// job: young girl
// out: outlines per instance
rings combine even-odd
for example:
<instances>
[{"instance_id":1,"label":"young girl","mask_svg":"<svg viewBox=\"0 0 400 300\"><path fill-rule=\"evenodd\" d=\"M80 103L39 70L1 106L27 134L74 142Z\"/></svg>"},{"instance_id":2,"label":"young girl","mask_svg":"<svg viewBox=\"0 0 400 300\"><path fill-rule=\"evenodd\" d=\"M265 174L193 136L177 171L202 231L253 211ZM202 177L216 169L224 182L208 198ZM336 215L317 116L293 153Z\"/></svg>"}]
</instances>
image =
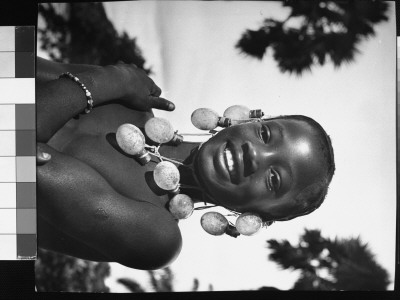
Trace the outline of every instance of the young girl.
<instances>
[{"instance_id":1,"label":"young girl","mask_svg":"<svg viewBox=\"0 0 400 300\"><path fill-rule=\"evenodd\" d=\"M136 269L158 269L166 266L174 260L181 250L182 239L177 222L166 207L169 200L168 192L160 190L154 183L152 174L157 161L142 165L119 148L115 135L119 126L129 122L140 128L153 116L151 108L174 110L174 104L160 97L161 91L145 73L134 66L121 64L114 66L101 67L54 64L38 58L37 123L38 157L43 157L43 153L50 154L51 159L37 167L38 197L38 245L42 247L85 259L100 261L113 261ZM182 189L196 201L206 201L242 213L247 212L260 214L264 221L287 220L311 212L320 206L325 196L334 171L333 153L330 140L320 125L310 118L299 116L287 116L233 126L221 131L203 144L185 142L177 146L162 144L159 150L161 155L183 162L191 168L179 167L182 186L192 186L197 189ZM66 71L75 72L71 78L57 76ZM73 118L86 110L91 112ZM94 108L89 104L93 98ZM77 83L73 78L80 78Z\"/></svg>"}]
</instances>

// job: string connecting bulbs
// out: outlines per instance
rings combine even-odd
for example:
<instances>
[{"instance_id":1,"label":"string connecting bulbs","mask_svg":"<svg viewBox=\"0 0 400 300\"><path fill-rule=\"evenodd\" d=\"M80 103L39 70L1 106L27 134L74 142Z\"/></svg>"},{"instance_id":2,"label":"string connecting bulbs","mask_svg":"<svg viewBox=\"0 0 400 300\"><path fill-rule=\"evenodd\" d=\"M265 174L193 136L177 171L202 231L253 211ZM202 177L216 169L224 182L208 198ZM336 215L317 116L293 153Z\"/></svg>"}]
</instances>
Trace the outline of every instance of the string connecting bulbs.
<instances>
[{"instance_id":1,"label":"string connecting bulbs","mask_svg":"<svg viewBox=\"0 0 400 300\"><path fill-rule=\"evenodd\" d=\"M146 140L144 135L140 129L134 125L126 123L118 127L116 134L116 140L121 149L126 153L131 155L143 165L148 164L151 160L151 155L159 159L153 173L154 181L158 187L169 192L173 197L169 202L169 209L172 215L177 219L187 219L193 212L194 208L194 204L190 197L183 194L179 194L179 188L180 174L178 169L173 162L184 165L183 164L167 158L160 155L158 151L159 146L151 146L146 144ZM171 142L176 145L182 143L183 137L172 130L172 126L168 120L161 118L150 118L145 125L145 133L152 141L159 144Z\"/></svg>"},{"instance_id":2,"label":"string connecting bulbs","mask_svg":"<svg viewBox=\"0 0 400 300\"><path fill-rule=\"evenodd\" d=\"M155 167L153 174L154 181L160 189L167 190L170 195L170 199L168 203L168 208L171 214L177 219L185 219L191 216L195 209L193 200L188 195L180 193L180 174L176 164L191 168L182 163L162 156L158 150L162 144L178 145L183 142L183 136L176 131L174 131L172 126L168 120L161 118L155 117L150 119L146 122L144 127L145 137L143 133L139 128L132 124L122 124L118 129L116 133L116 140L120 148L126 153L130 155L137 160L140 164L145 165L151 161L152 156L160 160ZM235 105L226 109L221 118L216 111L206 108L199 108L192 113L191 120L194 126L203 130L208 130L212 133L217 126L226 127L247 122L260 121L264 113L260 110L251 110L245 106L239 105ZM217 212L207 212L202 217L200 222L203 229L208 233L212 235L218 235L227 234L236 238L240 234L249 236L255 234L259 229L265 225L259 215L252 213L234 214L237 218L234 226L224 215ZM146 142L146 137L154 142L157 146L148 145Z\"/></svg>"}]
</instances>

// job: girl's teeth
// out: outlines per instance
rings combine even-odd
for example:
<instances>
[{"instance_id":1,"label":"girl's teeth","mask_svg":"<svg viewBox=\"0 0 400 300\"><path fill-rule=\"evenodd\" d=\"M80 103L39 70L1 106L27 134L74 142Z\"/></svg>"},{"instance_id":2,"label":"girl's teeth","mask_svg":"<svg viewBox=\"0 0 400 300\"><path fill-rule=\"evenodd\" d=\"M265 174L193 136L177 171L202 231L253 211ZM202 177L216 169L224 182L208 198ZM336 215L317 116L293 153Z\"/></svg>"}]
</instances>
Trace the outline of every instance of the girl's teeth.
<instances>
[{"instance_id":1,"label":"girl's teeth","mask_svg":"<svg viewBox=\"0 0 400 300\"><path fill-rule=\"evenodd\" d=\"M235 166L234 168L235 162L234 164L233 156L230 150L228 149L226 149L224 150L226 163L227 164L229 173L232 179L235 179L236 175Z\"/></svg>"},{"instance_id":2,"label":"girl's teeth","mask_svg":"<svg viewBox=\"0 0 400 300\"><path fill-rule=\"evenodd\" d=\"M234 164L232 154L227 148L225 151L227 166L228 164L228 169L229 171L233 171L233 166Z\"/></svg>"}]
</instances>

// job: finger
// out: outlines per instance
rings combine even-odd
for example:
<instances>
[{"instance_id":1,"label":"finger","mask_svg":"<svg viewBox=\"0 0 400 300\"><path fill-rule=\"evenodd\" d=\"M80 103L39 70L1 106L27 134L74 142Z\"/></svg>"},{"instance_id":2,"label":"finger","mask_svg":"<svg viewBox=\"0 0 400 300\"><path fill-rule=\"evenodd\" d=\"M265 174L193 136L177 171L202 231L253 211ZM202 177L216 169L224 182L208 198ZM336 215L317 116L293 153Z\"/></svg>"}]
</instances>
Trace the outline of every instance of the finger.
<instances>
[{"instance_id":1,"label":"finger","mask_svg":"<svg viewBox=\"0 0 400 300\"><path fill-rule=\"evenodd\" d=\"M161 95L162 91L157 85L153 82L151 90L151 96L155 96L158 97Z\"/></svg>"},{"instance_id":2,"label":"finger","mask_svg":"<svg viewBox=\"0 0 400 300\"><path fill-rule=\"evenodd\" d=\"M174 103L170 101L160 97L149 96L150 107L152 108L169 111L173 111L175 108L175 107Z\"/></svg>"},{"instance_id":3,"label":"finger","mask_svg":"<svg viewBox=\"0 0 400 300\"><path fill-rule=\"evenodd\" d=\"M47 153L48 152L43 152L38 146L37 149L36 160L38 165L42 165L50 161L51 159L51 154Z\"/></svg>"}]
</instances>

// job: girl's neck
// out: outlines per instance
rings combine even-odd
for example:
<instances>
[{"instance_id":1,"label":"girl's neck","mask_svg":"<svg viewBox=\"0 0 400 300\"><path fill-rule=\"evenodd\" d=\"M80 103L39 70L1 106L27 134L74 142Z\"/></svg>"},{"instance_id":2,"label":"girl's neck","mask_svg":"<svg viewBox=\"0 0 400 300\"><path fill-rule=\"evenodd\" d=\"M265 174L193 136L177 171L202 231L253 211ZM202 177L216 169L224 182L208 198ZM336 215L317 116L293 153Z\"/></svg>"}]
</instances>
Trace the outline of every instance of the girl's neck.
<instances>
[{"instance_id":1,"label":"girl's neck","mask_svg":"<svg viewBox=\"0 0 400 300\"><path fill-rule=\"evenodd\" d=\"M194 169L194 163L196 155L200 145L200 143L190 142L184 142L177 146L172 146L164 144L160 147L159 151L161 155L167 158L175 160L184 164L177 166L180 173L181 194L182 193L186 194L191 197L194 202L201 202L206 201L206 196L197 179Z\"/></svg>"}]
</instances>

